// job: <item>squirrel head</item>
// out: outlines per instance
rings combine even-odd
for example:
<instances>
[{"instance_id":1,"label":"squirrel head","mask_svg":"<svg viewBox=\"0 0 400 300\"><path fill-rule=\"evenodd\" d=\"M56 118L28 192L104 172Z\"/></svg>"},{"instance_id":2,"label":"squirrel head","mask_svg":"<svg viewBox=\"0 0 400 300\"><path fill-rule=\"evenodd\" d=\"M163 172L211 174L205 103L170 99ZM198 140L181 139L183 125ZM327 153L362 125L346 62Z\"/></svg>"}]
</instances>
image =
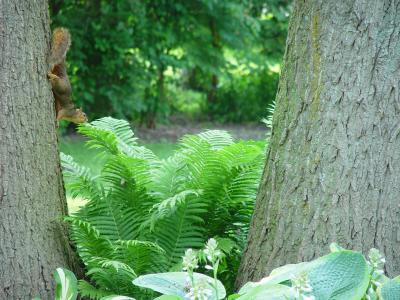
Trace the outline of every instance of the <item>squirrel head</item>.
<instances>
[{"instance_id":1,"label":"squirrel head","mask_svg":"<svg viewBox=\"0 0 400 300\"><path fill-rule=\"evenodd\" d=\"M71 121L75 123L85 123L89 120L88 119L86 115L82 110L81 108L77 109L76 109Z\"/></svg>"},{"instance_id":2,"label":"squirrel head","mask_svg":"<svg viewBox=\"0 0 400 300\"><path fill-rule=\"evenodd\" d=\"M80 107L79 109L75 109L71 110L70 109L66 110L63 109L58 112L57 120L66 120L77 124L82 123L84 123L88 121L88 119L86 115L82 110Z\"/></svg>"}]
</instances>

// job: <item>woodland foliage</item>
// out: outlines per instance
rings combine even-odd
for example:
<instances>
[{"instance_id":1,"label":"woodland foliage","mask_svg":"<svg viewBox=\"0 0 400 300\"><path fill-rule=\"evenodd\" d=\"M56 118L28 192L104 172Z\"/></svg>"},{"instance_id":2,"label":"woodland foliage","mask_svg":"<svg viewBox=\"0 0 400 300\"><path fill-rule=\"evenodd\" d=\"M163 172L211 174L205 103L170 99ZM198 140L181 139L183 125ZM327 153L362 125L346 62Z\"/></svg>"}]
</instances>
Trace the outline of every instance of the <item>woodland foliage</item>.
<instances>
[{"instance_id":1,"label":"woodland foliage","mask_svg":"<svg viewBox=\"0 0 400 300\"><path fill-rule=\"evenodd\" d=\"M82 294L95 299L112 294L137 296L141 294L136 286L132 285L132 280L143 274L181 270L182 257L188 248L200 249L208 238L215 237L224 255L219 268L219 276L229 289L233 289L233 284L248 230L264 159L264 143L254 142L235 142L227 132L214 130L183 137L179 143L179 149L170 157L160 160L148 149L139 145L128 122L107 117L79 126L79 132L88 138L87 147L98 149L105 158L100 175L94 175L90 170L75 162L71 156L62 154L61 159L68 190L72 196L87 199L86 205L68 219L72 229L72 239L76 244L78 253L85 265L90 281L80 281L79 286Z\"/></svg>"},{"instance_id":2,"label":"woodland foliage","mask_svg":"<svg viewBox=\"0 0 400 300\"><path fill-rule=\"evenodd\" d=\"M189 117L217 119L221 121L250 121L259 120L266 115L265 107L274 99L277 86L279 66L284 48L290 5L288 0L253 1L241 0L203 0L189 1L147 0L103 1L49 0L53 28L63 26L71 30L73 42L67 60L76 103L83 105L90 119L110 115L154 126L155 119L166 120L171 114Z\"/></svg>"}]
</instances>

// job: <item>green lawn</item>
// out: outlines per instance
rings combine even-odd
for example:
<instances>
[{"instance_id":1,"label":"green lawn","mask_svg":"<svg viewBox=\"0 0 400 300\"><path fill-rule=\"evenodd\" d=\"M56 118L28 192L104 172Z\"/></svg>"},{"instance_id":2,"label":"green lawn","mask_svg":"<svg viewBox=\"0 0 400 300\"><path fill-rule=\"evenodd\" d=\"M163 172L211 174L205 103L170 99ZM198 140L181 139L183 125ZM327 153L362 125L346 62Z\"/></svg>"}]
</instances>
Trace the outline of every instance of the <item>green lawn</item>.
<instances>
[{"instance_id":1,"label":"green lawn","mask_svg":"<svg viewBox=\"0 0 400 300\"><path fill-rule=\"evenodd\" d=\"M99 151L94 149L89 149L85 145L84 139L78 138L62 137L60 145L60 151L73 157L75 161L82 165L87 167L91 170L92 174L96 175L100 173L101 168L104 157L101 156ZM172 143L150 143L148 144L144 144L142 145L153 151L157 156L161 158L165 158L172 154L177 147L177 145ZM72 199L69 195L67 189L67 197L68 205L70 213L75 211L86 202L84 199Z\"/></svg>"},{"instance_id":2,"label":"green lawn","mask_svg":"<svg viewBox=\"0 0 400 300\"><path fill-rule=\"evenodd\" d=\"M151 143L147 144L144 144L144 146L151 150L160 158L166 158L172 154L177 148L177 145L172 143Z\"/></svg>"}]
</instances>

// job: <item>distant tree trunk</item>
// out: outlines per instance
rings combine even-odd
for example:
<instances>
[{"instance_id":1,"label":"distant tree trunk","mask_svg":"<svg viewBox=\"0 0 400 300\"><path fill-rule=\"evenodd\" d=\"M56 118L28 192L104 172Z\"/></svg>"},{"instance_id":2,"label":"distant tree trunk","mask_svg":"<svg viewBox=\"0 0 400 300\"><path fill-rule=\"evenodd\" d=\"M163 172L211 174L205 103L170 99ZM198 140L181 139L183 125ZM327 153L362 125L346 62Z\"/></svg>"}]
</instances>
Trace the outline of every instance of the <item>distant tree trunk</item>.
<instances>
[{"instance_id":1,"label":"distant tree trunk","mask_svg":"<svg viewBox=\"0 0 400 300\"><path fill-rule=\"evenodd\" d=\"M59 154L55 124L54 101L49 83L46 77L50 35L47 1L13 0L1 0L0 5L0 138L0 299L30 299L36 296L46 299L52 299L54 294L52 274L57 267L75 268L75 257L69 246L66 229L63 224L62 216L68 214L60 169Z\"/></svg>"},{"instance_id":2,"label":"distant tree trunk","mask_svg":"<svg viewBox=\"0 0 400 300\"><path fill-rule=\"evenodd\" d=\"M219 80L217 74L212 74L211 79L211 84L209 90L207 94L207 99L208 105L212 106L216 101L216 94ZM212 39L212 46L215 50L216 51L220 51L221 49L220 43L219 40L220 40L216 25L214 20L210 20L209 27L211 33Z\"/></svg>"},{"instance_id":3,"label":"distant tree trunk","mask_svg":"<svg viewBox=\"0 0 400 300\"><path fill-rule=\"evenodd\" d=\"M218 86L218 76L215 74L213 74L211 78L211 85L209 90L207 94L207 100L209 104L209 105L213 105L216 101L216 94Z\"/></svg>"},{"instance_id":4,"label":"distant tree trunk","mask_svg":"<svg viewBox=\"0 0 400 300\"><path fill-rule=\"evenodd\" d=\"M165 80L165 75L164 77L165 68L162 64L158 69L157 74L158 74L157 81L157 97L155 98L150 98L151 104L148 111L147 111L145 115L146 127L150 129L155 129L156 127L156 120L159 109L159 106L164 104L165 98L165 86L164 88ZM150 96L150 93L147 94Z\"/></svg>"},{"instance_id":5,"label":"distant tree trunk","mask_svg":"<svg viewBox=\"0 0 400 300\"><path fill-rule=\"evenodd\" d=\"M198 69L199 68L193 67L195 68L187 69L183 69L182 76L182 86L184 89L199 90L199 86L197 77Z\"/></svg>"},{"instance_id":6,"label":"distant tree trunk","mask_svg":"<svg viewBox=\"0 0 400 300\"><path fill-rule=\"evenodd\" d=\"M289 30L286 53L277 96L277 104L267 160L249 233L247 248L243 257L237 281L237 287L249 280L257 280L268 274L274 268L285 264L306 261L327 253L330 242L338 242L341 246L366 252L372 247L380 248L387 260L386 268L389 275L400 274L400 117L400 2L387 0L361 1L314 0L296 2Z\"/></svg>"}]
</instances>

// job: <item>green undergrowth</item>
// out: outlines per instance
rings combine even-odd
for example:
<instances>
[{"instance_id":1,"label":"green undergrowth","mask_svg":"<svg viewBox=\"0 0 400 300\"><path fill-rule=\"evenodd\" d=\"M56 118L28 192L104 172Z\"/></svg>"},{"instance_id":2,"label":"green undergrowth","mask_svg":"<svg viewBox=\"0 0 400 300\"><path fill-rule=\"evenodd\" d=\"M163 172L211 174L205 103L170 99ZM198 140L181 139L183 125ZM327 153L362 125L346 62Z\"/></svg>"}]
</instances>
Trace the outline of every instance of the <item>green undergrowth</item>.
<instances>
[{"instance_id":1,"label":"green undergrowth","mask_svg":"<svg viewBox=\"0 0 400 300\"><path fill-rule=\"evenodd\" d=\"M223 251L215 239L209 239L204 249L197 251L190 249L186 250L183 260L181 272L167 272L142 275L134 279L131 284L142 289L138 299L171 300L328 300L400 300L400 275L392 279L384 275L385 258L377 249L372 248L369 252L367 257L356 251L347 250L334 243L330 245L331 253L311 261L285 265L275 269L266 277L257 282L247 282L237 293L229 295L222 283L218 278L220 264L224 256ZM55 300L76 300L78 295L78 282L73 273L59 267L54 275L56 282L56 295ZM100 300L136 300L130 295L110 295L105 297L101 297ZM205 263L206 269L211 270L211 274L206 275L198 272ZM146 294L146 298L141 297Z\"/></svg>"},{"instance_id":2,"label":"green undergrowth","mask_svg":"<svg viewBox=\"0 0 400 300\"><path fill-rule=\"evenodd\" d=\"M80 126L78 131L87 138L86 144L73 148L74 153L62 153L61 158L66 186L71 203L78 203L81 208L75 207L68 219L72 229L72 238L76 244L79 255L86 267L89 281L80 281L79 288L83 296L95 299L113 294L132 295L140 299L149 299L150 295L131 283L136 277L150 273L180 270L184 251L189 248L200 249L208 238L216 238L224 255L219 268L219 277L228 291L232 290L246 238L264 162L265 142L249 141L235 141L226 131L212 130L195 135L185 135L164 159L151 150L152 146L142 146L131 129L128 122L107 117Z\"/></svg>"},{"instance_id":3,"label":"green undergrowth","mask_svg":"<svg viewBox=\"0 0 400 300\"><path fill-rule=\"evenodd\" d=\"M107 155L95 149L90 149L85 146L86 139L82 137L70 137L66 136L61 138L60 147L60 151L73 157L77 163L90 169L92 173L97 175L100 174L102 166L107 159ZM166 143L149 143L143 144L146 148L150 149L155 155L161 159L165 158L172 154L177 147L177 144L164 142ZM68 187L66 193L69 212L74 213L87 202L85 199L78 197L72 200ZM68 180L66 177L64 180Z\"/></svg>"}]
</instances>

